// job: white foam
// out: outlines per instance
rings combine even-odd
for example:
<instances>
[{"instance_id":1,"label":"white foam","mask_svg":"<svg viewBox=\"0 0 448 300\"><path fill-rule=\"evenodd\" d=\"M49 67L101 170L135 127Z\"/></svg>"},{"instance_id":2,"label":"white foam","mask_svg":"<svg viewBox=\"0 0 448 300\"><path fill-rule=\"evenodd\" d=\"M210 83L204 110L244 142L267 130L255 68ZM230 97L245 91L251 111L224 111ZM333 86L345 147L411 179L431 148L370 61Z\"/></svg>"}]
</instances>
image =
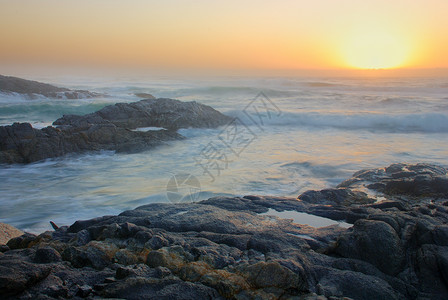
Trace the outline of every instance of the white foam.
<instances>
[{"instance_id":1,"label":"white foam","mask_svg":"<svg viewBox=\"0 0 448 300\"><path fill-rule=\"evenodd\" d=\"M250 118L239 111L231 111L227 113L240 119L248 126L253 125L254 121L263 126L296 126L314 128L334 128L344 130L364 130L384 132L416 132L439 133L444 133L448 132L448 115L443 113L409 113L405 114L369 113L343 113L299 112L282 112L281 116L269 115L262 112L259 114L250 115Z\"/></svg>"}]
</instances>

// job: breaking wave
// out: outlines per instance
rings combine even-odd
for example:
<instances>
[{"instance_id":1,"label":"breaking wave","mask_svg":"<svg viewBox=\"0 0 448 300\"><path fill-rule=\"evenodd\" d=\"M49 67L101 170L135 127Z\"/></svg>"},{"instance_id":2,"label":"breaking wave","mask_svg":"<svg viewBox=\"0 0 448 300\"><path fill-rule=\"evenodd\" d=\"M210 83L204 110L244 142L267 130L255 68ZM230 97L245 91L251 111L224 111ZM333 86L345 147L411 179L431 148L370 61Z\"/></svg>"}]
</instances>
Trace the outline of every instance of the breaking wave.
<instances>
[{"instance_id":1,"label":"breaking wave","mask_svg":"<svg viewBox=\"0 0 448 300\"><path fill-rule=\"evenodd\" d=\"M240 111L233 111L226 113L232 116L240 118L246 125L271 126L298 126L314 128L332 128L344 130L362 130L398 133L416 132L433 133L448 133L448 115L440 113L420 113L398 114L363 113L349 114L328 113L308 112L282 112L280 115L272 114L269 117L267 113L253 114L246 115Z\"/></svg>"}]
</instances>

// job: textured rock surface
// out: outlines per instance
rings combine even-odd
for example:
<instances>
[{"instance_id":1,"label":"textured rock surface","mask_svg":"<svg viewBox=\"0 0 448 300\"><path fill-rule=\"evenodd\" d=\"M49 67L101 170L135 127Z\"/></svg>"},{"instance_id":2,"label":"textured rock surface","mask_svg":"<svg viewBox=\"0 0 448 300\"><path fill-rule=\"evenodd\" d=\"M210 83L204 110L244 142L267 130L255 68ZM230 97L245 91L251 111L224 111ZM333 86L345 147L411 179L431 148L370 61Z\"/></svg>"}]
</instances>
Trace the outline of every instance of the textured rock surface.
<instances>
[{"instance_id":1,"label":"textured rock surface","mask_svg":"<svg viewBox=\"0 0 448 300\"><path fill-rule=\"evenodd\" d=\"M14 123L13 125L7 126L0 126L0 163L28 163L38 161L43 159L62 156L71 153L79 153L87 151L110 150L121 152L136 152L149 149L168 141L182 139L181 135L173 131L164 130L144 132L136 132L110 124L103 124L87 126L82 128L58 129L50 126L42 129L35 129L28 123Z\"/></svg>"},{"instance_id":2,"label":"textured rock surface","mask_svg":"<svg viewBox=\"0 0 448 300\"><path fill-rule=\"evenodd\" d=\"M385 168L355 173L355 177L343 183L345 191L322 191L314 193L307 192L297 198L267 197L256 196L212 198L198 203L150 204L126 211L117 216L107 216L77 222L37 236L27 234L9 241L0 254L0 298L25 299L87 298L164 299L448 299L448 200L442 196L424 197L406 191L402 193L395 191L392 195L379 193L381 202L366 201L366 194L359 194L353 187L361 188L393 178L397 182L414 178L399 175L404 168L418 170L429 176L425 186L431 186L433 190L425 188L426 194L441 195L440 187L435 183L446 178L446 169L428 165L404 165L389 172L387 176L369 176L365 183L359 174L382 174ZM281 211L293 211L329 217L336 220L351 220L353 227L343 228L335 225L317 228L262 214L270 209Z\"/></svg>"},{"instance_id":3,"label":"textured rock surface","mask_svg":"<svg viewBox=\"0 0 448 300\"><path fill-rule=\"evenodd\" d=\"M2 223L0 223L0 245L4 245L5 244L12 238L14 238L23 235L24 232L8 224Z\"/></svg>"},{"instance_id":4,"label":"textured rock surface","mask_svg":"<svg viewBox=\"0 0 448 300\"><path fill-rule=\"evenodd\" d=\"M91 92L83 90L72 90L65 88L56 87L52 85L23 79L15 77L7 76L0 75L0 92L7 93L15 93L23 95L30 99L36 99L39 95L44 96L49 98L64 99L81 99L97 97L104 96L103 94Z\"/></svg>"},{"instance_id":5,"label":"textured rock surface","mask_svg":"<svg viewBox=\"0 0 448 300\"><path fill-rule=\"evenodd\" d=\"M196 127L202 127L211 128L226 124L232 119L209 107L195 102L185 102L169 99L149 99L131 103L120 103L106 107L94 113L83 116L69 115L61 118L54 122L57 128L51 126L41 129L35 129L28 123L15 123L9 126L0 126L0 163L29 163L47 158L58 157L70 153L78 153L87 151L110 150L121 152L136 152L146 150L171 140L182 139L181 135L176 132L177 128ZM130 130L140 127L151 127L149 126L164 127L169 129L163 130L142 132Z\"/></svg>"},{"instance_id":6,"label":"textured rock surface","mask_svg":"<svg viewBox=\"0 0 448 300\"><path fill-rule=\"evenodd\" d=\"M163 98L157 99L147 99L132 103L119 103L108 106L94 113L82 116L71 115L67 115L55 121L53 125L77 127L82 127L88 124L113 124L118 127L133 129L141 127L161 127L169 129L174 129L194 127L201 128L214 128L228 123L232 119L224 115L209 106L200 104L194 101L190 102L182 102L178 100Z\"/></svg>"}]
</instances>

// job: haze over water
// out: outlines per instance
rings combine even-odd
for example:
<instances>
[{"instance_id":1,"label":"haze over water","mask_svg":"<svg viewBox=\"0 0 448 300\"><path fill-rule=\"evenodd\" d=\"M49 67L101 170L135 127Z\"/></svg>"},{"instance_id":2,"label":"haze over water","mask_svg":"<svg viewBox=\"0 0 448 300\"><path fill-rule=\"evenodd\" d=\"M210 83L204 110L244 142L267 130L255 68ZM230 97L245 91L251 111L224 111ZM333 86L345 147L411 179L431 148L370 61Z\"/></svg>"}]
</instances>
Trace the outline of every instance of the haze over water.
<instances>
[{"instance_id":1,"label":"haze over water","mask_svg":"<svg viewBox=\"0 0 448 300\"><path fill-rule=\"evenodd\" d=\"M448 166L448 79L444 77L381 78L231 77L210 78L206 80L152 77L87 78L83 77L45 78L33 78L66 87L107 93L111 97L86 100L60 100L40 99L31 101L15 96L0 95L0 124L5 125L18 121L31 123L38 128L50 124L63 114L85 114L117 102L131 102L139 100L133 93L147 92L156 96L203 103L238 119L240 131L236 136L240 144L231 142L229 127L216 129L184 129L179 132L188 138L138 154L118 154L107 152L73 155L26 165L1 166L0 171L0 221L31 232L38 232L48 229L50 219L59 225L68 225L77 220L118 213L151 202L170 202L166 194L168 181L176 174L192 174L199 180L201 189L183 190L184 195L192 194L195 201L218 195L241 195L254 194L296 197L306 190L333 187L360 169L379 167L398 162L425 162ZM259 116L250 110L253 103L266 104L270 110L259 110ZM209 161L212 153L224 158L204 169L204 163Z\"/></svg>"}]
</instances>

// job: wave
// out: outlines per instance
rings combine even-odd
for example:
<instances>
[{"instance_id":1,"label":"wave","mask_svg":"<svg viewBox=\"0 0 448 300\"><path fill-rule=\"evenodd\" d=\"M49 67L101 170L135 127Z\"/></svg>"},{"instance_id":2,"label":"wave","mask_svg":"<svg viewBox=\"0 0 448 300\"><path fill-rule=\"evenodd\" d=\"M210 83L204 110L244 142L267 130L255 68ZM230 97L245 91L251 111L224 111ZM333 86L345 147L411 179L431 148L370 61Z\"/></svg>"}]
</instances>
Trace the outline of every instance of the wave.
<instances>
[{"instance_id":1,"label":"wave","mask_svg":"<svg viewBox=\"0 0 448 300\"><path fill-rule=\"evenodd\" d=\"M287 90L283 90L271 88L250 86L209 86L211 87L189 88L184 88L176 90L170 91L172 95L173 93L176 97L180 96L197 95L220 96L230 96L237 95L235 96L247 95L249 99L253 98L261 92L262 92L271 97L293 97L301 94L301 91Z\"/></svg>"},{"instance_id":2,"label":"wave","mask_svg":"<svg viewBox=\"0 0 448 300\"><path fill-rule=\"evenodd\" d=\"M116 103L111 98L106 101L80 100L48 100L42 101L38 100L30 101L26 103L22 102L6 103L0 103L0 123L5 124L10 124L14 122L37 122L50 123L59 118L64 114L77 114L81 115L91 113L100 109L107 105Z\"/></svg>"},{"instance_id":3,"label":"wave","mask_svg":"<svg viewBox=\"0 0 448 300\"><path fill-rule=\"evenodd\" d=\"M316 88L321 88L338 87L344 87L348 85L346 85L333 83L325 82L307 82L303 84L306 86Z\"/></svg>"},{"instance_id":4,"label":"wave","mask_svg":"<svg viewBox=\"0 0 448 300\"><path fill-rule=\"evenodd\" d=\"M238 117L243 123L249 126L256 126L260 127L267 126L288 126L314 128L329 128L345 130L365 130L377 132L389 132L393 133L408 132L439 133L448 133L448 115L440 113L419 113L397 114L361 113L350 114L336 113L302 112L282 112L279 114L271 113L270 118L267 113L253 114L246 115L241 111L229 111L227 114L234 117Z\"/></svg>"}]
</instances>

